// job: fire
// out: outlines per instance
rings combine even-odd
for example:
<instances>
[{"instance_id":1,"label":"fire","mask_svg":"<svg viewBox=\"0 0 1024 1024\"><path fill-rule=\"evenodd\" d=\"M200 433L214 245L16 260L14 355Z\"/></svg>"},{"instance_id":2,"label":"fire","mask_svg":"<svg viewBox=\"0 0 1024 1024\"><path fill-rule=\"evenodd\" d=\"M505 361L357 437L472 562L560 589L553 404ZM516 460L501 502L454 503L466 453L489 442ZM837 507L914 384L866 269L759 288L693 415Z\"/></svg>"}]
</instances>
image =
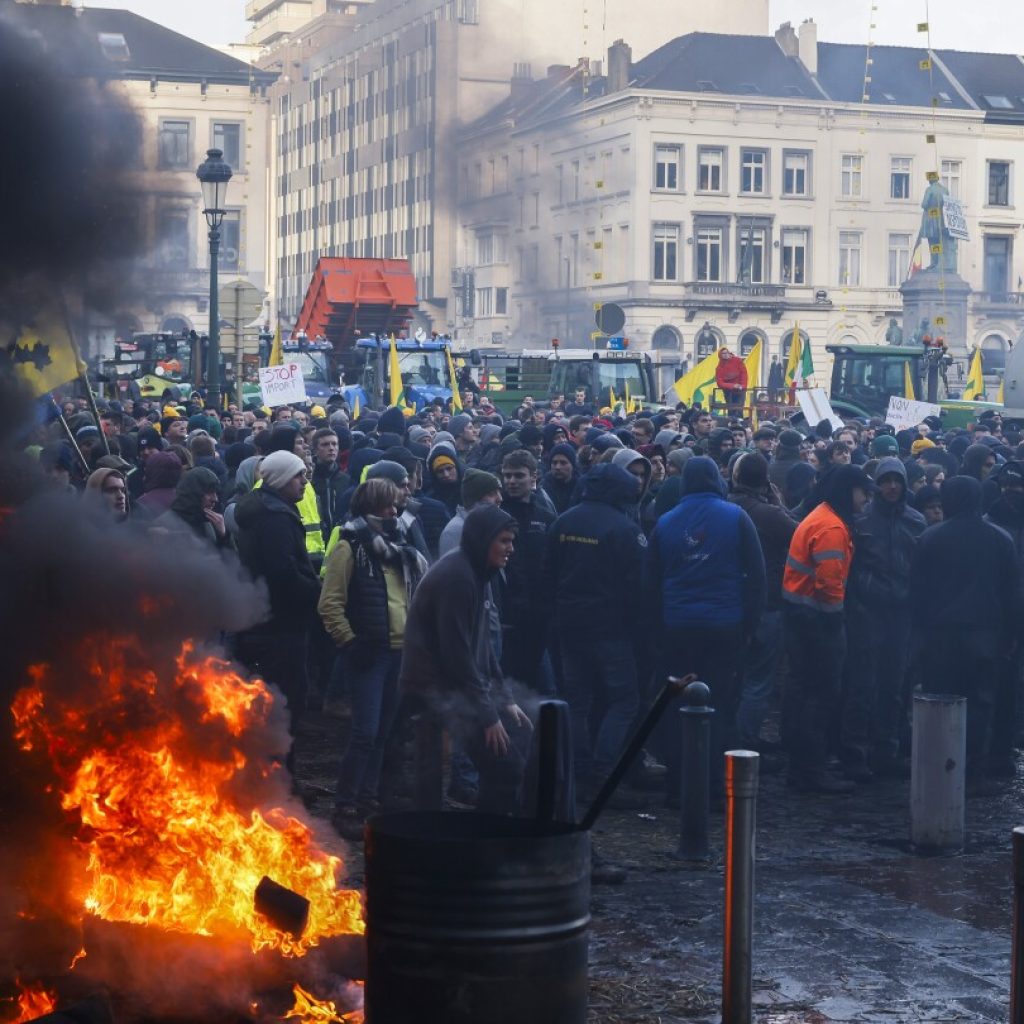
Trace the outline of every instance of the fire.
<instances>
[{"instance_id":1,"label":"fire","mask_svg":"<svg viewBox=\"0 0 1024 1024\"><path fill-rule=\"evenodd\" d=\"M362 1011L354 1011L347 1013L340 1013L334 1001L320 1001L296 983L293 988L296 1004L283 1016L282 1021L294 1020L306 1024L362 1024L364 1017Z\"/></svg>"},{"instance_id":2,"label":"fire","mask_svg":"<svg viewBox=\"0 0 1024 1024\"><path fill-rule=\"evenodd\" d=\"M8 1024L23 1024L52 1012L56 1009L57 1003L55 995L38 984L24 984L18 979L17 984L19 991L17 1002L18 1015Z\"/></svg>"},{"instance_id":3,"label":"fire","mask_svg":"<svg viewBox=\"0 0 1024 1024\"><path fill-rule=\"evenodd\" d=\"M62 808L80 823L75 840L83 854L86 868L71 893L87 911L105 919L211 936L247 936L254 951L272 947L287 955L301 956L326 936L364 931L359 893L337 889L341 860L318 848L309 826L279 808L261 810L239 795L246 786L264 786L270 774L268 717L274 698L262 680L247 681L222 660L201 657L187 643L171 669L155 670L135 639L94 637L81 652L87 678L75 689L77 705L58 696L62 692L51 665L32 666L29 685L18 693L12 705L16 738L23 750L45 750L58 778ZM301 938L280 932L254 911L253 893L264 875L310 900L309 922ZM269 751L250 761L242 746Z\"/></svg>"}]
</instances>

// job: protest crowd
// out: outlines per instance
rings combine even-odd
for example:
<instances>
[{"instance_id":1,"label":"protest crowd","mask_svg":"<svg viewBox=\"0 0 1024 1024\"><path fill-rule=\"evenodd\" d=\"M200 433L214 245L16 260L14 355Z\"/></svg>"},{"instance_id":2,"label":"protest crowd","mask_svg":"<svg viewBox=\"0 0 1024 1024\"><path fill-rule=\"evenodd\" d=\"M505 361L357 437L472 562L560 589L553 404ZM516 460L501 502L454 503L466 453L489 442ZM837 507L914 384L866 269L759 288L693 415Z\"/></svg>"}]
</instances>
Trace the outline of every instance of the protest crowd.
<instances>
[{"instance_id":1,"label":"protest crowd","mask_svg":"<svg viewBox=\"0 0 1024 1024\"><path fill-rule=\"evenodd\" d=\"M937 417L898 432L880 420L798 429L783 418L753 427L740 408L718 417L697 405L660 411L599 408L584 390L500 414L479 391L465 390L459 408L362 410L355 418L340 396L315 406L215 410L198 401L100 401L97 421L84 400L67 397L61 407L70 438L53 423L35 428L26 444L52 487L108 523L157 544L201 545L266 585L270 611L265 621L226 639L234 659L281 690L295 726L304 714L339 714L335 822L349 831L396 793L395 753L414 714L435 715L450 739L447 799L452 807L518 813L538 700L555 696L569 704L577 800L586 804L618 760L629 735L666 677L694 674L711 689L713 800L721 797L723 750L754 749L797 790L839 795L883 777L908 776L910 701L916 689L968 698L968 792L985 794L1014 772L1021 670L1019 636L1024 578L1024 439L987 412L967 429L945 429ZM679 801L678 717L668 711L616 796L626 807Z\"/></svg>"}]
</instances>

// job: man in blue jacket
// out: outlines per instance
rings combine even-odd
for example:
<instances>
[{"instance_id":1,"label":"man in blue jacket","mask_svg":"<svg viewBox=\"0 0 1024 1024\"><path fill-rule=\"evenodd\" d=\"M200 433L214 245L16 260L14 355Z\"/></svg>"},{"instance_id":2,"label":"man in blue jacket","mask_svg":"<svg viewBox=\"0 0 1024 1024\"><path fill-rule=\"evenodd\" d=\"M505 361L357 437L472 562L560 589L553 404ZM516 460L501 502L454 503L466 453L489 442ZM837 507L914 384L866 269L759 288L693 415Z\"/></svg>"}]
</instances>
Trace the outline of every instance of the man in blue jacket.
<instances>
[{"instance_id":1,"label":"man in blue jacket","mask_svg":"<svg viewBox=\"0 0 1024 1024\"><path fill-rule=\"evenodd\" d=\"M559 517L548 533L546 566L548 589L555 597L555 624L563 671L562 694L570 707L577 783L584 796L602 783L622 751L640 699L634 646L640 622L635 599L640 585L643 554L647 544L643 532L629 514L639 495L639 480L629 472L612 464L599 464L582 481L582 501ZM595 703L604 710L599 724L591 719Z\"/></svg>"},{"instance_id":2,"label":"man in blue jacket","mask_svg":"<svg viewBox=\"0 0 1024 1024\"><path fill-rule=\"evenodd\" d=\"M711 688L711 705L716 712L712 720L712 781L720 789L723 771L723 753L734 738L739 689L739 670L743 648L757 630L765 594L765 563L757 531L745 510L726 500L726 487L714 459L702 456L688 459L682 473L682 496L676 508L659 518L648 548L646 588L652 627L661 633L663 674L680 677L692 671ZM678 799L679 780L678 717L669 712L662 719L662 737L668 771L667 784L669 803Z\"/></svg>"}]
</instances>

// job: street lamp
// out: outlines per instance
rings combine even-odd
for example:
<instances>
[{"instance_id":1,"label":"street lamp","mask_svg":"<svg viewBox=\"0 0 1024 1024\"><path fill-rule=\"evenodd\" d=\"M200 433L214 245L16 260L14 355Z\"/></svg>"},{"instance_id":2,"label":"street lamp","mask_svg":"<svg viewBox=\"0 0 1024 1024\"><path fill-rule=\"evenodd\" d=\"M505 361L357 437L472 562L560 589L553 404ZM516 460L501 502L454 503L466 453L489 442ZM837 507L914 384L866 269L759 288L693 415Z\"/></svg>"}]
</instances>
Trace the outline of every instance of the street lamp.
<instances>
[{"instance_id":1,"label":"street lamp","mask_svg":"<svg viewBox=\"0 0 1024 1024\"><path fill-rule=\"evenodd\" d=\"M207 403L219 411L222 407L221 398L220 355L220 330L218 300L218 263L221 226L226 213L225 204L228 183L232 176L232 169L223 159L223 152L218 149L209 149L207 153L207 158L199 167L196 173L201 185L205 215L209 229L210 274L208 371L207 376Z\"/></svg>"}]
</instances>

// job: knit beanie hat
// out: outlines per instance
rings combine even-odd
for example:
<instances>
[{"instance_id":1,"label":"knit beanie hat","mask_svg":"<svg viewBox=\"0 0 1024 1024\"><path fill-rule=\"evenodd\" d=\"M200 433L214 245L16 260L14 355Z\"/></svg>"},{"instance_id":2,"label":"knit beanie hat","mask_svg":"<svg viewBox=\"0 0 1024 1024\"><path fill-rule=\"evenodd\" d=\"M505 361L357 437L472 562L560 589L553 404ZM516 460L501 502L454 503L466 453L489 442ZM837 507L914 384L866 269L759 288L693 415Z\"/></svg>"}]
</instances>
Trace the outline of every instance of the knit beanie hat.
<instances>
[{"instance_id":1,"label":"knit beanie hat","mask_svg":"<svg viewBox=\"0 0 1024 1024\"><path fill-rule=\"evenodd\" d=\"M495 475L485 471L471 468L467 471L462 483L462 503L464 508L469 509L476 505L485 496L501 490L501 482Z\"/></svg>"},{"instance_id":2,"label":"knit beanie hat","mask_svg":"<svg viewBox=\"0 0 1024 1024\"><path fill-rule=\"evenodd\" d=\"M298 474L305 471L305 465L302 459L292 452L281 450L270 453L261 463L259 469L259 475L268 489L277 490L284 486Z\"/></svg>"},{"instance_id":3,"label":"knit beanie hat","mask_svg":"<svg viewBox=\"0 0 1024 1024\"><path fill-rule=\"evenodd\" d=\"M754 452L748 452L742 454L733 469L733 480L737 485L753 489L765 488L768 482L768 463L760 453Z\"/></svg>"},{"instance_id":4,"label":"knit beanie hat","mask_svg":"<svg viewBox=\"0 0 1024 1024\"><path fill-rule=\"evenodd\" d=\"M461 413L449 419L448 426L448 431L454 438L458 438L463 432L466 427L472 423L472 417L465 413Z\"/></svg>"},{"instance_id":5,"label":"knit beanie hat","mask_svg":"<svg viewBox=\"0 0 1024 1024\"><path fill-rule=\"evenodd\" d=\"M430 460L431 468L436 469L448 466L456 467L455 460L448 455L442 454Z\"/></svg>"},{"instance_id":6,"label":"knit beanie hat","mask_svg":"<svg viewBox=\"0 0 1024 1024\"><path fill-rule=\"evenodd\" d=\"M926 449L936 447L935 443L929 439L923 437L914 441L911 445L911 453L916 456Z\"/></svg>"},{"instance_id":7,"label":"knit beanie hat","mask_svg":"<svg viewBox=\"0 0 1024 1024\"><path fill-rule=\"evenodd\" d=\"M803 443L804 437L799 431L790 428L782 431L778 436L778 443L779 447L791 449L799 449L801 444Z\"/></svg>"},{"instance_id":8,"label":"knit beanie hat","mask_svg":"<svg viewBox=\"0 0 1024 1024\"><path fill-rule=\"evenodd\" d=\"M405 467L398 462L387 460L380 460L369 466L364 478L366 480L378 478L382 478L390 480L398 486L408 482L409 474Z\"/></svg>"},{"instance_id":9,"label":"knit beanie hat","mask_svg":"<svg viewBox=\"0 0 1024 1024\"><path fill-rule=\"evenodd\" d=\"M896 438L890 435L880 435L875 437L871 444L870 452L873 457L878 458L898 455L899 450L899 446Z\"/></svg>"}]
</instances>

